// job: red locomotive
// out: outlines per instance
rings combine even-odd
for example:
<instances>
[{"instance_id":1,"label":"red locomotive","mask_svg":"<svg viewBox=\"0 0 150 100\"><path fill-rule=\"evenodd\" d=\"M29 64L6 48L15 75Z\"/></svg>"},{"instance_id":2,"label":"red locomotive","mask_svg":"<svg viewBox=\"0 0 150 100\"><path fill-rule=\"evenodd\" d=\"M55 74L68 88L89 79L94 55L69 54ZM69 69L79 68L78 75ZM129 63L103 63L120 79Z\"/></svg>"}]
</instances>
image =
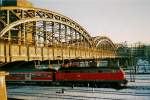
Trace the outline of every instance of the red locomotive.
<instances>
[{"instance_id":1,"label":"red locomotive","mask_svg":"<svg viewBox=\"0 0 150 100\"><path fill-rule=\"evenodd\" d=\"M100 86L103 84L108 85L108 84L114 86L125 86L127 83L127 81L125 77L125 74L122 69L118 67L114 68L110 68L102 67L104 68L100 67L102 68L96 67L70 67L66 68L60 68L59 71L56 72L56 81L62 84L81 84L85 86L89 85Z\"/></svg>"}]
</instances>

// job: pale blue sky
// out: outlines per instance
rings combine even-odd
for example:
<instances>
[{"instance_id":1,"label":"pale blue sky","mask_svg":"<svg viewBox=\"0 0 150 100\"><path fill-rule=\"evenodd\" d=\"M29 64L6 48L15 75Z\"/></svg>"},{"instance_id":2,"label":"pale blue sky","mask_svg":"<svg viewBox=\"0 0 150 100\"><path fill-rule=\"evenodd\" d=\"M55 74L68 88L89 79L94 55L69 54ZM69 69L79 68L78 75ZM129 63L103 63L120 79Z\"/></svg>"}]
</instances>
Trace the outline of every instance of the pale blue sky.
<instances>
[{"instance_id":1,"label":"pale blue sky","mask_svg":"<svg viewBox=\"0 0 150 100\"><path fill-rule=\"evenodd\" d=\"M77 22L87 30L91 35L92 36L105 35L112 39L113 42L122 42L126 41L131 42L136 42L140 41L148 43L150 43L150 0L28 0L32 2L35 7L41 8L45 8L62 14L72 19Z\"/></svg>"}]
</instances>

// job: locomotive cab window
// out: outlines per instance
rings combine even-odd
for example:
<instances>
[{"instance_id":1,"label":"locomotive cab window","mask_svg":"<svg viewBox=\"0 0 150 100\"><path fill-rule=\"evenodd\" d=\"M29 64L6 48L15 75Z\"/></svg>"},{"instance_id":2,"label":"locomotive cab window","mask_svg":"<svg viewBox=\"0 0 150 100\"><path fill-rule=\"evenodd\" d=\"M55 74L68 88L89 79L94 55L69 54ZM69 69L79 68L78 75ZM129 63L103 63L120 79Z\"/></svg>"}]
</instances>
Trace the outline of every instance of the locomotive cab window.
<instances>
[{"instance_id":1,"label":"locomotive cab window","mask_svg":"<svg viewBox=\"0 0 150 100\"><path fill-rule=\"evenodd\" d=\"M101 61L96 65L99 67L108 67L108 61Z\"/></svg>"},{"instance_id":2,"label":"locomotive cab window","mask_svg":"<svg viewBox=\"0 0 150 100\"><path fill-rule=\"evenodd\" d=\"M97 67L109 67L110 68L119 67L119 60L101 60L103 61L99 61L97 64Z\"/></svg>"}]
</instances>

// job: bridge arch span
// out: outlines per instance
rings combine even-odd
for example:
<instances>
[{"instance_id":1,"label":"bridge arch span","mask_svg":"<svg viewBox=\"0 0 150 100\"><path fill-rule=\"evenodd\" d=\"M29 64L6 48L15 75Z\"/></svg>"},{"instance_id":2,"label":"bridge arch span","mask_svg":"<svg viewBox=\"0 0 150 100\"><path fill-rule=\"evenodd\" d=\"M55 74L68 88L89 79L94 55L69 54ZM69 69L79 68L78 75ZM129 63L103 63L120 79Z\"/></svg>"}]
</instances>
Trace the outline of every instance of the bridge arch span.
<instances>
[{"instance_id":1,"label":"bridge arch span","mask_svg":"<svg viewBox=\"0 0 150 100\"><path fill-rule=\"evenodd\" d=\"M60 41L60 37L61 37L64 43L64 39L66 39L66 35L67 36L71 35L70 36L69 38L73 38L72 40L74 41L78 40L78 42L82 42L82 44L84 43L90 47L94 46L93 45L90 34L82 27L79 24L67 17L58 13L43 9L35 8L31 8L13 7L1 7L1 13L6 17L8 18L6 21L6 18L2 19L5 22L3 23L7 23L7 26L2 29L0 33L0 37L3 38L3 36L9 32L10 32L11 35L14 34L9 31L12 30L22 30L27 29L33 32L30 34L35 33L35 32L34 28L37 28L35 22L36 24L37 22L40 27L39 23L42 24L40 23L45 23L45 25L43 24L44 28L42 29L44 30L43 33L48 30L46 21L47 22L52 22L57 23L56 27L52 27L56 29L57 26L57 30L55 31L59 31L58 35L61 35L59 38L57 35L57 41ZM67 34L67 27L71 28L70 31L71 31L70 34ZM64 33L63 34L59 33L62 32L63 29L64 31ZM25 27L23 27L23 24L25 24ZM78 37L76 34L76 33L79 35ZM40 36L42 35L40 32ZM60 28L63 27L64 29ZM25 30L26 32L27 34L27 31ZM32 26L32 30L31 29ZM40 28L42 28L41 26ZM9 36L8 38L10 38ZM80 37L80 41L79 39Z\"/></svg>"},{"instance_id":2,"label":"bridge arch span","mask_svg":"<svg viewBox=\"0 0 150 100\"><path fill-rule=\"evenodd\" d=\"M77 23L71 19L65 16L58 13L43 9L36 8L14 7L1 7L0 10L0 15L1 13L0 20L0 62L4 62L25 61L32 61L36 60L40 61L51 60L58 60L79 59L93 59L102 57L115 56L114 52L112 52L109 50L103 50L103 53L101 52L102 50L99 49L99 45L104 44L109 44L110 46L115 48L112 42L107 38L98 37L94 40L86 30L81 26Z\"/></svg>"},{"instance_id":3,"label":"bridge arch span","mask_svg":"<svg viewBox=\"0 0 150 100\"><path fill-rule=\"evenodd\" d=\"M103 49L105 45L106 48L104 49L109 49L110 51L110 49L114 51L116 50L116 47L112 41L112 40L105 36L99 36L95 37L94 41L96 48L100 48L99 47L102 49ZM103 46L103 47L102 48L102 46Z\"/></svg>"}]
</instances>

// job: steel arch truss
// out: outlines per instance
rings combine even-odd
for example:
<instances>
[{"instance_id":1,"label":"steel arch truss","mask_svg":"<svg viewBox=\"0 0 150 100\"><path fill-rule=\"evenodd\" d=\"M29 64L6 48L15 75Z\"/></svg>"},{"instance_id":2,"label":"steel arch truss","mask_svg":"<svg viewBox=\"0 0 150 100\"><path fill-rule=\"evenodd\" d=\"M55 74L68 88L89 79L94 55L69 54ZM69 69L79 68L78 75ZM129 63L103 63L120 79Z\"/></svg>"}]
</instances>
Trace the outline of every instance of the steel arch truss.
<instances>
[{"instance_id":1,"label":"steel arch truss","mask_svg":"<svg viewBox=\"0 0 150 100\"><path fill-rule=\"evenodd\" d=\"M55 60L76 59L98 59L104 57L114 57L115 55L114 51L115 47L111 40L105 37L99 37L95 38L95 40L91 37L89 33L77 23L69 18L60 14L50 11L42 9L34 8L9 7L0 7L0 62L10 62L22 60L28 61L35 60ZM106 47L106 44L112 47L113 51L109 49L110 50L106 50L103 48L99 48L104 44Z\"/></svg>"},{"instance_id":2,"label":"steel arch truss","mask_svg":"<svg viewBox=\"0 0 150 100\"><path fill-rule=\"evenodd\" d=\"M95 36L94 42L97 49L105 50L114 52L115 54L116 52L116 48L114 44L108 37L104 36L97 36L96 38Z\"/></svg>"},{"instance_id":3,"label":"steel arch truss","mask_svg":"<svg viewBox=\"0 0 150 100\"><path fill-rule=\"evenodd\" d=\"M50 11L42 9L34 8L30 8L10 7L1 7L0 12L0 38L6 41L7 40L12 42L19 43L33 44L37 46L45 46L45 45L49 46L54 45L64 45L79 46L92 48L93 44L91 40L91 37L87 31L74 21L67 17L57 13Z\"/></svg>"}]
</instances>

